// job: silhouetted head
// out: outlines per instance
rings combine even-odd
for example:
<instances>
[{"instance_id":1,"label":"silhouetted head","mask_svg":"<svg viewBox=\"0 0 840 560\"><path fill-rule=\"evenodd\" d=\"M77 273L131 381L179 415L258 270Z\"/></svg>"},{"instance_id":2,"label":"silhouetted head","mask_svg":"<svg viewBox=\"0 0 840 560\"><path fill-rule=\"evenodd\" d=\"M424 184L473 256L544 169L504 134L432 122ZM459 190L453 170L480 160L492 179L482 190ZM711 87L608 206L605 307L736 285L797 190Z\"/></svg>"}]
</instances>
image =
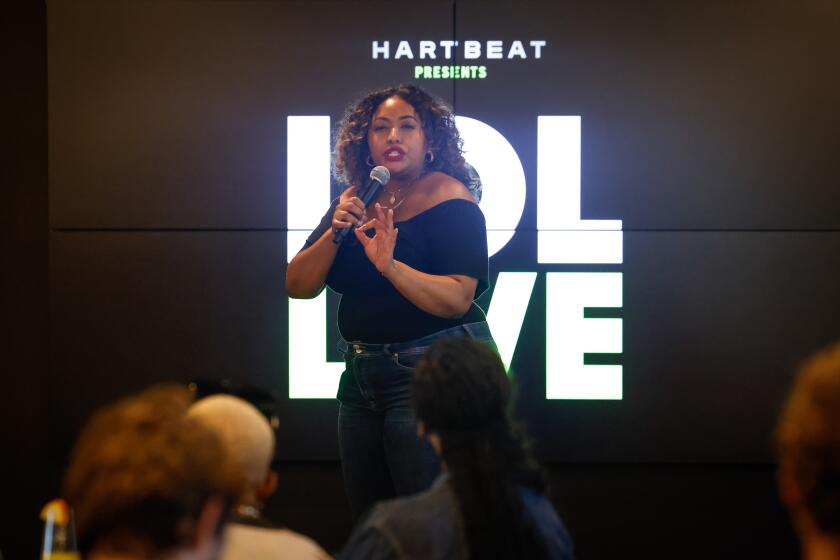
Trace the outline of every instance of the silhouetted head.
<instances>
[{"instance_id":1,"label":"silhouetted head","mask_svg":"<svg viewBox=\"0 0 840 560\"><path fill-rule=\"evenodd\" d=\"M776 432L776 446L779 465L779 482L782 499L790 510L799 535L805 539L814 534L831 535L840 553L840 342L814 355L801 366L780 418Z\"/></svg>"}]
</instances>

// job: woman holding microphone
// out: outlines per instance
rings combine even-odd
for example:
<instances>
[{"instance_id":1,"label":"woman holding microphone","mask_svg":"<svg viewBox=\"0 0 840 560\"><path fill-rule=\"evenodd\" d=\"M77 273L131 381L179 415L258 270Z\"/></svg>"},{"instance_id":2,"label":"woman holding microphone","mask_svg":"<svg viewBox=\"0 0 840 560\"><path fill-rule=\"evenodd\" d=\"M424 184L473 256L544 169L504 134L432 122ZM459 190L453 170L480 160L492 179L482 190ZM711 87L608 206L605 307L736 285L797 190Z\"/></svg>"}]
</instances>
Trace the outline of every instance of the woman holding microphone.
<instances>
[{"instance_id":1,"label":"woman holding microphone","mask_svg":"<svg viewBox=\"0 0 840 560\"><path fill-rule=\"evenodd\" d=\"M411 404L410 383L414 365L436 339L448 336L467 336L494 345L484 313L473 301L488 287L488 258L485 220L477 204L480 188L468 189L470 173L461 151L461 141L452 112L442 103L415 85L404 85L371 92L347 111L340 126L334 151L334 168L337 179L350 186L341 193L287 269L286 288L290 298L313 298L327 285L342 295L338 311L339 345L347 364L339 383L339 445L346 490L353 515L358 518L377 501L426 490L439 473L439 461L428 443L416 435L416 418ZM366 209L358 193L375 166L385 166L391 178ZM337 231L354 228L343 243L336 245Z\"/></svg>"}]
</instances>

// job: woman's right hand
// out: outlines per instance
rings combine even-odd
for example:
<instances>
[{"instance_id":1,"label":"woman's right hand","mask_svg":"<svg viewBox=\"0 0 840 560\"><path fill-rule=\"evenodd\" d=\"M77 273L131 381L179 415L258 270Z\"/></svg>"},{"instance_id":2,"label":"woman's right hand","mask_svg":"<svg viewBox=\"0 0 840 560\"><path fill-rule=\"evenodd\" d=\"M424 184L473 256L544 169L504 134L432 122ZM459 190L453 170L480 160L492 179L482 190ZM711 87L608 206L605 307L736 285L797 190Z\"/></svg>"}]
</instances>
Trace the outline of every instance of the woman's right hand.
<instances>
[{"instance_id":1,"label":"woman's right hand","mask_svg":"<svg viewBox=\"0 0 840 560\"><path fill-rule=\"evenodd\" d=\"M344 229L362 224L365 217L365 209L363 203L357 196L357 188L352 186L341 193L338 203L333 213L331 223L333 229L325 231L315 243L297 253L289 263L286 270L286 289L289 296L295 298L312 298L317 296L323 289L328 274L339 247L334 242L334 235L332 231Z\"/></svg>"},{"instance_id":2,"label":"woman's right hand","mask_svg":"<svg viewBox=\"0 0 840 560\"><path fill-rule=\"evenodd\" d=\"M333 215L332 224L334 230L344 229L353 226L358 226L365 222L365 208L361 200L356 196L358 191L357 187L351 186L340 194L339 202Z\"/></svg>"}]
</instances>

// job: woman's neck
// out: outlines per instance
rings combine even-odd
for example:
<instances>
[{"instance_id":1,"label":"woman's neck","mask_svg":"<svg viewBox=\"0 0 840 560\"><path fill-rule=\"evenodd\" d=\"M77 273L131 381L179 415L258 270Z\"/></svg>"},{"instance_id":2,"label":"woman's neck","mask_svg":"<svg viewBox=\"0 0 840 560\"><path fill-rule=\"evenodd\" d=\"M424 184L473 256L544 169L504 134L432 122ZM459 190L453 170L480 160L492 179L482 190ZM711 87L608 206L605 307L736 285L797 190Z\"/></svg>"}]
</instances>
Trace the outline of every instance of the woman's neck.
<instances>
[{"instance_id":1,"label":"woman's neck","mask_svg":"<svg viewBox=\"0 0 840 560\"><path fill-rule=\"evenodd\" d=\"M387 185L387 190L392 191L399 189L409 189L415 185L427 174L425 170L421 170L420 172L412 175L400 176L391 176L391 178Z\"/></svg>"}]
</instances>

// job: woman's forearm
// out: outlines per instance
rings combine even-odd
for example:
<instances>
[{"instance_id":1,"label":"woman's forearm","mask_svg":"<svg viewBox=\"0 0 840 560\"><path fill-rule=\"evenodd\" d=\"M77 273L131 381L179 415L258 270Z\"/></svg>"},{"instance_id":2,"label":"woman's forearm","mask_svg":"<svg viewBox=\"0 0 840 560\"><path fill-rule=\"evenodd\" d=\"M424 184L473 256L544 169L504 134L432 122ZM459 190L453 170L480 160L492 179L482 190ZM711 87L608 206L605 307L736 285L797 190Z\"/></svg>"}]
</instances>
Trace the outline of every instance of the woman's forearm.
<instances>
[{"instance_id":1,"label":"woman's forearm","mask_svg":"<svg viewBox=\"0 0 840 560\"><path fill-rule=\"evenodd\" d=\"M458 275L434 275L421 272L397 260L393 260L391 265L381 272L395 287L400 293L420 309L435 316L446 318L457 318L463 316L469 309L474 296L478 280L470 277Z\"/></svg>"},{"instance_id":2,"label":"woman's forearm","mask_svg":"<svg viewBox=\"0 0 840 560\"><path fill-rule=\"evenodd\" d=\"M289 297L303 299L313 298L321 292L325 284L327 275L336 255L338 248L332 241L333 231L328 229L314 244L298 253L287 266L285 286Z\"/></svg>"}]
</instances>

